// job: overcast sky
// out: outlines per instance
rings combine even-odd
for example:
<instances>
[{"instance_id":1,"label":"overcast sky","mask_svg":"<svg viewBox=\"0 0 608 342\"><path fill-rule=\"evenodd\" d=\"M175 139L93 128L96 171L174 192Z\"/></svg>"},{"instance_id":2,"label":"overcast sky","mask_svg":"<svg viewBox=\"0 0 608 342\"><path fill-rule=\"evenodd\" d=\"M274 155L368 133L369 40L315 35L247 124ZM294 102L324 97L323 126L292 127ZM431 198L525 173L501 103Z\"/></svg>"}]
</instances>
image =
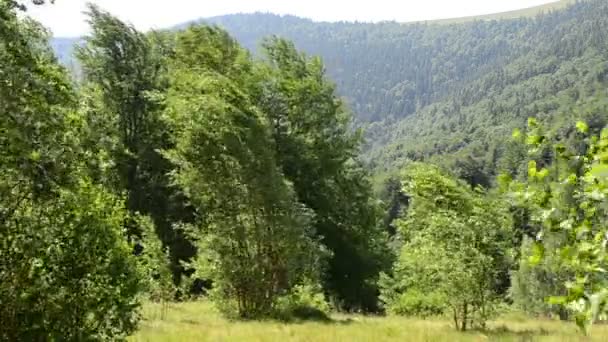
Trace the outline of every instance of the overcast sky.
<instances>
[{"instance_id":1,"label":"overcast sky","mask_svg":"<svg viewBox=\"0 0 608 342\"><path fill-rule=\"evenodd\" d=\"M535 6L556 1L548 0L90 0L143 31L153 28L164 28L190 20L206 17L243 12L246 13L259 11L281 14L291 14L320 21L371 21L394 20L402 22L448 18L494 13ZM79 36L87 33L87 27L82 12L85 6L86 0L55 0L55 4L38 7L30 6L30 14L52 30L55 36Z\"/></svg>"}]
</instances>

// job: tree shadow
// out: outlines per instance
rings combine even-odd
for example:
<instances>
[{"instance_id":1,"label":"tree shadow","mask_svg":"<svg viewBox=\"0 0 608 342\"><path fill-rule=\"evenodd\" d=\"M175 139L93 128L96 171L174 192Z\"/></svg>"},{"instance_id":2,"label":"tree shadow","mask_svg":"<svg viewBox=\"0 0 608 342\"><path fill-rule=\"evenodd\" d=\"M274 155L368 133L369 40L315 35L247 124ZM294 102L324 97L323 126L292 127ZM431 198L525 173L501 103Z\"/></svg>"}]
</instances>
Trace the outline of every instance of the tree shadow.
<instances>
[{"instance_id":1,"label":"tree shadow","mask_svg":"<svg viewBox=\"0 0 608 342\"><path fill-rule=\"evenodd\" d=\"M513 330L504 325L499 326L490 328L472 330L493 338L504 337L515 337L521 341L533 341L537 337L544 336L548 336L552 334L549 330L542 328L535 329Z\"/></svg>"},{"instance_id":2,"label":"tree shadow","mask_svg":"<svg viewBox=\"0 0 608 342\"><path fill-rule=\"evenodd\" d=\"M343 325L352 323L355 321L351 318L341 319L336 319L331 317L326 313L318 309L312 307L304 306L294 307L290 312L280 317L277 317L277 321L288 324L301 324L313 322L313 323L332 324L332 325L339 324Z\"/></svg>"}]
</instances>

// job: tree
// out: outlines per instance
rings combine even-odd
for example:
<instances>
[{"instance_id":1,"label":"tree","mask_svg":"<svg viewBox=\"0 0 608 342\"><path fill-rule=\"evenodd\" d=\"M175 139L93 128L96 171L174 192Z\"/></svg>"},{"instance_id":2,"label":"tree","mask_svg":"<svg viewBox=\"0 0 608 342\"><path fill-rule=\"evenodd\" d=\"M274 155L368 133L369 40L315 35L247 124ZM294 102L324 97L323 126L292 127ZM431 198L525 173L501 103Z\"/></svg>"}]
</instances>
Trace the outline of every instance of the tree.
<instances>
[{"instance_id":1,"label":"tree","mask_svg":"<svg viewBox=\"0 0 608 342\"><path fill-rule=\"evenodd\" d=\"M163 108L163 95L168 85L166 80L167 56L171 49L169 40L160 33L147 36L93 5L89 5L88 12L92 33L83 45L75 50L82 66L85 82L83 97L87 100L83 110L89 124L88 136L84 142L91 153L91 161L95 162L98 155L104 155L106 160L91 164L91 171L95 177L117 193L127 192L127 208L133 213L139 213L152 217L156 232L165 247L170 249L175 283L179 282L183 271L180 260L189 260L194 254L195 250L181 231L174 229L173 223L192 221L192 213L181 191L172 185L168 174L172 169L171 163L162 156L158 150L170 148L169 133L160 118ZM142 227L137 227L136 222L128 222L131 236L139 236ZM99 169L99 165L107 165L103 171Z\"/></svg>"},{"instance_id":2,"label":"tree","mask_svg":"<svg viewBox=\"0 0 608 342\"><path fill-rule=\"evenodd\" d=\"M48 48L45 31L38 25L26 19L20 19L11 3L2 0L0 4L0 114L0 234L2 238L0 245L0 318L2 325L0 340L114 340L123 338L136 328L142 274L123 235L122 222L125 217L121 199L110 194L87 178L82 162L84 154L79 145L79 134L85 125L76 108L75 95L65 70L58 65Z\"/></svg>"},{"instance_id":3,"label":"tree","mask_svg":"<svg viewBox=\"0 0 608 342\"><path fill-rule=\"evenodd\" d=\"M167 97L166 123L174 133L174 147L165 153L175 165L174 181L184 189L198 214L196 223L192 229L197 240L198 254L194 264L199 274L213 281L213 297L224 312L243 318L255 318L271 315L279 298L307 280L317 281L323 252L313 235L310 224L312 213L296 201L292 186L286 181L277 165L272 147L273 143L267 121L251 101L248 92L252 85L251 62L248 55L224 30L198 25L178 34L170 69L170 86Z\"/></svg>"},{"instance_id":4,"label":"tree","mask_svg":"<svg viewBox=\"0 0 608 342\"><path fill-rule=\"evenodd\" d=\"M551 316L556 315L564 321L570 318L570 312L566 307L550 303L548 299L554 296L563 296L567 295L566 283L572 276L568 269L560 263L559 249L564 244L555 237L545 238L543 243L548 247L542 260L534 260L537 256L535 239L525 237L521 246L521 255L518 267L511 275L511 283L510 296L515 307L527 313L535 315Z\"/></svg>"},{"instance_id":5,"label":"tree","mask_svg":"<svg viewBox=\"0 0 608 342\"><path fill-rule=\"evenodd\" d=\"M334 298L337 305L345 309L377 310L377 292L376 281L381 270L386 269L390 263L391 253L386 246L386 235L382 232L380 208L373 198L367 175L355 157L360 143L360 134L351 132L349 124L350 116L335 93L335 88L326 78L323 64L319 58L309 58L297 51L292 43L275 37L265 41L263 45L267 64L256 69L259 86L254 95L256 102L270 123L278 162L287 179L292 182L299 201L315 213L315 230L331 253L324 289Z\"/></svg>"},{"instance_id":6,"label":"tree","mask_svg":"<svg viewBox=\"0 0 608 342\"><path fill-rule=\"evenodd\" d=\"M303 52L323 58L328 75L338 86L337 92L354 112L354 124L365 128L366 143L361 152L361 159L369 163L373 173L397 170L410 161L438 162L445 166L450 157L472 155L485 171L463 169L470 179L485 182L509 167L514 174L522 164L518 147L508 145L508 135L516 128L523 128L528 117L547 118L548 129L560 130L570 125L573 120L581 119L591 124L584 116L586 112L594 112L600 119L608 108L605 92L608 82L605 76L607 72L608 25L603 14L608 11L608 2L600 0L573 1L567 5L555 2L553 11L543 9L525 10L517 20L470 20L442 25L415 24L406 26L396 22L372 23L320 23L297 17L257 13L230 15L210 18L206 21L225 28L246 48L255 51L264 37L275 35L291 40ZM59 55L68 56L69 47L57 40Z\"/></svg>"},{"instance_id":7,"label":"tree","mask_svg":"<svg viewBox=\"0 0 608 342\"><path fill-rule=\"evenodd\" d=\"M171 266L171 260L168 248L163 248L162 243L158 238L155 231L155 227L152 221L149 217L139 216L135 218L138 222L138 226L142 228L141 238L138 244L137 254L143 267L147 274L147 292L151 301L160 303L161 307L160 318L165 319L167 314L170 302L176 300L177 288L174 283Z\"/></svg>"},{"instance_id":8,"label":"tree","mask_svg":"<svg viewBox=\"0 0 608 342\"><path fill-rule=\"evenodd\" d=\"M455 180L436 167L415 164L404 173L404 192L410 196L410 204L406 216L398 224L399 232L404 242L398 262L394 265L392 279L384 279L383 298L390 311L402 314L434 314L447 311L452 313L456 328L464 331L470 327L485 327L485 323L494 313L494 306L504 295L503 287L498 281L502 272L509 272L511 260L511 225L509 213L500 201L467 186ZM412 301L412 297L424 294L416 301Z\"/></svg>"},{"instance_id":9,"label":"tree","mask_svg":"<svg viewBox=\"0 0 608 342\"><path fill-rule=\"evenodd\" d=\"M123 235L122 224L126 215L122 201L98 187L84 181L73 189L62 189L51 199L42 201L31 197L21 200L8 221L1 226L3 240L0 256L3 260L0 269L0 318L3 325L0 335L0 340L12 341L31 340L115 340L124 338L135 331L139 317L138 313L140 293L144 288L144 275Z\"/></svg>"},{"instance_id":10,"label":"tree","mask_svg":"<svg viewBox=\"0 0 608 342\"><path fill-rule=\"evenodd\" d=\"M23 2L30 2L34 5L42 5L46 3L50 3L53 4L55 0L32 0L27 1L15 0L6 0L11 7L24 11L28 8L27 7Z\"/></svg>"},{"instance_id":11,"label":"tree","mask_svg":"<svg viewBox=\"0 0 608 342\"><path fill-rule=\"evenodd\" d=\"M383 222L384 226L390 237L395 237L397 230L394 224L397 219L403 214L409 203L409 199L403 192L403 188L401 184L401 181L398 176L391 176L383 182L382 192L379 197L385 203L386 209L386 213Z\"/></svg>"},{"instance_id":12,"label":"tree","mask_svg":"<svg viewBox=\"0 0 608 342\"><path fill-rule=\"evenodd\" d=\"M490 177L486 173L484 169L484 165L478 160L469 155L462 158L457 158L449 168L461 179L466 181L472 188L481 187L486 188L486 189L490 187Z\"/></svg>"},{"instance_id":13,"label":"tree","mask_svg":"<svg viewBox=\"0 0 608 342\"><path fill-rule=\"evenodd\" d=\"M153 140L159 134L157 120L158 106L149 96L151 92L160 88L159 80L161 69L160 60L153 53L151 45L144 35L93 5L89 4L88 12L92 33L85 45L77 49L77 55L82 65L86 80L98 87L103 107L106 111L98 114L112 115L116 117L117 127L102 127L117 135L121 144L118 151L114 151L118 172L121 178L121 185L110 184L119 189L128 189L128 209L135 211L144 211L146 200L142 170L143 157L157 146L158 142Z\"/></svg>"},{"instance_id":14,"label":"tree","mask_svg":"<svg viewBox=\"0 0 608 342\"><path fill-rule=\"evenodd\" d=\"M551 140L537 120L530 118L528 124L528 131L524 134L518 133L530 148L530 156L527 181L507 183L517 203L527 206L533 214L531 219L541 227L535 242L533 261L540 263L547 254L546 249L556 247L548 243L557 239L560 243L556 252L559 257L556 261L560 269L566 271L565 294L561 291L555 291L549 301L553 304L567 305L575 313L574 317L578 326L582 329L588 329L597 317L606 311L608 288L605 272L607 262L606 245L606 196L608 188L606 178L606 154L608 150L608 130L604 129L599 136L590 134L588 125L582 121L576 124L577 135L576 144L568 145ZM548 148L554 150L552 163L541 164L538 159L539 152Z\"/></svg>"}]
</instances>

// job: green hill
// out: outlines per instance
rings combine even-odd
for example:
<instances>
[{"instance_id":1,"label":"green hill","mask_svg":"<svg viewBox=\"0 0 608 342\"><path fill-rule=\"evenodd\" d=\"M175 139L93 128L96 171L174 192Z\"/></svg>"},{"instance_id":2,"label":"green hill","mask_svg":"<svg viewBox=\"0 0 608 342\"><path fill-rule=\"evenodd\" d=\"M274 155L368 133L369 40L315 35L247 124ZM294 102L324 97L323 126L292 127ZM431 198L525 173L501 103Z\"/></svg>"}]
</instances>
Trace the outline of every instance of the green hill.
<instances>
[{"instance_id":1,"label":"green hill","mask_svg":"<svg viewBox=\"0 0 608 342\"><path fill-rule=\"evenodd\" d=\"M364 157L378 173L388 172L412 160L434 160L451 166L465 160L492 178L498 169L510 169L507 139L513 129L524 125L528 117L534 116L545 120L557 133L568 134L568 126L579 116L601 125L605 122L606 105L605 96L608 54L608 2L597 1L561 2L516 12L535 16L500 20L477 20L454 24L418 23L407 25L389 22L376 24L354 23L318 23L290 16L280 17L266 14L225 16L208 20L226 28L246 46L253 49L261 37L276 34L292 39L301 50L323 57L330 75L355 113L359 124L366 127L368 143Z\"/></svg>"},{"instance_id":2,"label":"green hill","mask_svg":"<svg viewBox=\"0 0 608 342\"><path fill-rule=\"evenodd\" d=\"M529 116L538 117L550 123L554 130L566 134L574 116L586 117L599 125L604 122L605 100L608 70L608 2L601 0L583 1L565 0L537 7L487 16L410 24L406 25L394 22L375 23L317 22L292 16L280 16L264 13L231 15L200 20L224 27L246 47L255 51L263 37L277 35L293 40L299 49L323 58L329 75L335 82L340 93L353 110L358 125L366 128L367 143L363 156L378 173L390 172L399 166L412 160L434 160L451 165L462 160L475 164L489 176L509 166L506 160L510 152L505 141L514 127L522 127ZM182 28L192 23L185 23L174 28Z\"/></svg>"}]
</instances>

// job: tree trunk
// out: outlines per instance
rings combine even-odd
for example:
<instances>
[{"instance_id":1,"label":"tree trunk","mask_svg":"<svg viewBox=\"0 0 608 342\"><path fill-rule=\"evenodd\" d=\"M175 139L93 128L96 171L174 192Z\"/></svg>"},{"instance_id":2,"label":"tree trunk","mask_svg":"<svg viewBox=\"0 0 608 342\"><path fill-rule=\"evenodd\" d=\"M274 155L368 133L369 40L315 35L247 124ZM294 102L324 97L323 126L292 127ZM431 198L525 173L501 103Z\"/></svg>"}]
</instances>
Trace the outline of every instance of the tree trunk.
<instances>
[{"instance_id":1,"label":"tree trunk","mask_svg":"<svg viewBox=\"0 0 608 342\"><path fill-rule=\"evenodd\" d=\"M461 325L461 331L463 331L463 332L467 330L468 312L468 304L469 303L465 302L463 308L463 315Z\"/></svg>"}]
</instances>

